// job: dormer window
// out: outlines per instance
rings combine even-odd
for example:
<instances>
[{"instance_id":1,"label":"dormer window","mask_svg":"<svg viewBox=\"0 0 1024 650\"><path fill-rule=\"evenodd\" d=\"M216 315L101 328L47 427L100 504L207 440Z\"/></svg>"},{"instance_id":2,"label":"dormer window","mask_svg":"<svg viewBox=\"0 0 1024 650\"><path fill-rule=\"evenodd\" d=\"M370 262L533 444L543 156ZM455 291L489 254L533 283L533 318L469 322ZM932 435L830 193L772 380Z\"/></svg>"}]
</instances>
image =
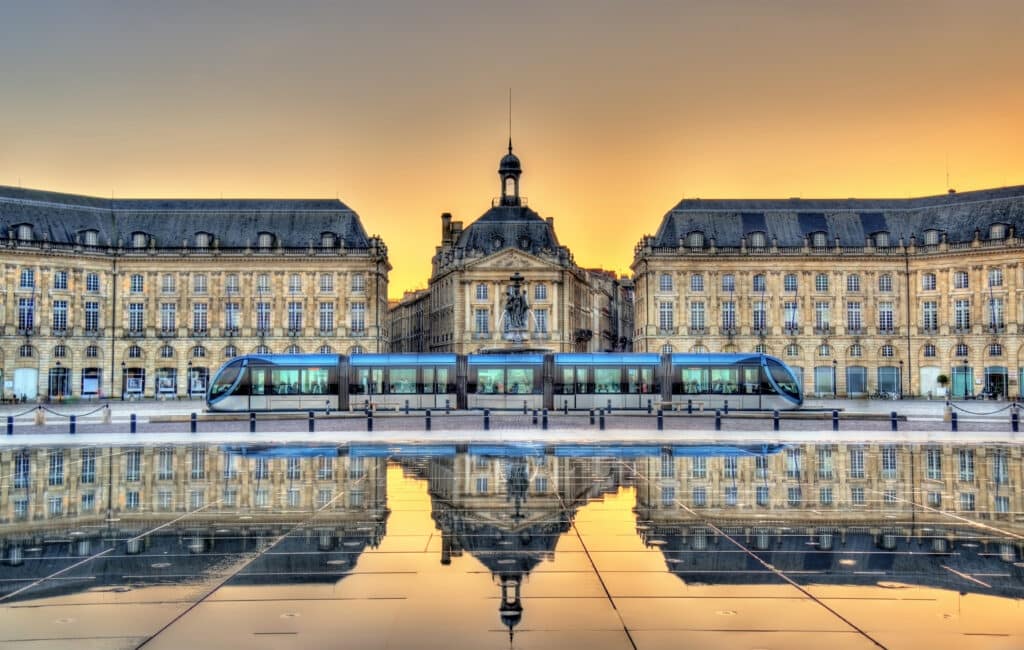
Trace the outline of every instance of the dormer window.
<instances>
[{"instance_id":1,"label":"dormer window","mask_svg":"<svg viewBox=\"0 0 1024 650\"><path fill-rule=\"evenodd\" d=\"M1006 238L1007 229L1006 224L1000 223L995 223L990 225L989 234L989 239L994 240L1001 240Z\"/></svg>"},{"instance_id":2,"label":"dormer window","mask_svg":"<svg viewBox=\"0 0 1024 650\"><path fill-rule=\"evenodd\" d=\"M336 244L336 237L334 233L328 232L322 232L321 237L320 244L321 248L334 248Z\"/></svg>"},{"instance_id":3,"label":"dormer window","mask_svg":"<svg viewBox=\"0 0 1024 650\"><path fill-rule=\"evenodd\" d=\"M935 229L929 229L924 231L924 245L938 245L940 237L939 231Z\"/></svg>"},{"instance_id":4,"label":"dormer window","mask_svg":"<svg viewBox=\"0 0 1024 650\"><path fill-rule=\"evenodd\" d=\"M750 233L749 237L750 247L758 249L767 247L767 236L765 232L761 231L757 231Z\"/></svg>"},{"instance_id":5,"label":"dormer window","mask_svg":"<svg viewBox=\"0 0 1024 650\"><path fill-rule=\"evenodd\" d=\"M270 233L266 232L260 232L258 235L257 244L258 248L262 250L268 250L273 246L274 242L274 235Z\"/></svg>"},{"instance_id":6,"label":"dormer window","mask_svg":"<svg viewBox=\"0 0 1024 650\"><path fill-rule=\"evenodd\" d=\"M99 244L98 237L98 231L92 229L83 231L82 236L82 243L86 246L96 246Z\"/></svg>"},{"instance_id":7,"label":"dormer window","mask_svg":"<svg viewBox=\"0 0 1024 650\"><path fill-rule=\"evenodd\" d=\"M810 236L811 246L818 248L825 248L828 244L828 240L827 233L823 231L812 232Z\"/></svg>"},{"instance_id":8,"label":"dormer window","mask_svg":"<svg viewBox=\"0 0 1024 650\"><path fill-rule=\"evenodd\" d=\"M22 224L17 226L16 231L16 235L18 240L23 241L32 241L34 237L33 234L33 227L29 224Z\"/></svg>"},{"instance_id":9,"label":"dormer window","mask_svg":"<svg viewBox=\"0 0 1024 650\"><path fill-rule=\"evenodd\" d=\"M148 242L148 237L146 233L142 232L134 232L132 235L132 247L137 249L141 249L146 247Z\"/></svg>"},{"instance_id":10,"label":"dormer window","mask_svg":"<svg viewBox=\"0 0 1024 650\"><path fill-rule=\"evenodd\" d=\"M873 240L874 247L890 247L890 236L889 232L885 231L881 231L876 233L872 236Z\"/></svg>"},{"instance_id":11,"label":"dormer window","mask_svg":"<svg viewBox=\"0 0 1024 650\"><path fill-rule=\"evenodd\" d=\"M697 231L689 233L686 238L686 246L692 249L703 249L705 239L703 232Z\"/></svg>"},{"instance_id":12,"label":"dormer window","mask_svg":"<svg viewBox=\"0 0 1024 650\"><path fill-rule=\"evenodd\" d=\"M212 236L208 233L204 232L200 232L195 234L195 244L196 248L209 248L212 242Z\"/></svg>"}]
</instances>

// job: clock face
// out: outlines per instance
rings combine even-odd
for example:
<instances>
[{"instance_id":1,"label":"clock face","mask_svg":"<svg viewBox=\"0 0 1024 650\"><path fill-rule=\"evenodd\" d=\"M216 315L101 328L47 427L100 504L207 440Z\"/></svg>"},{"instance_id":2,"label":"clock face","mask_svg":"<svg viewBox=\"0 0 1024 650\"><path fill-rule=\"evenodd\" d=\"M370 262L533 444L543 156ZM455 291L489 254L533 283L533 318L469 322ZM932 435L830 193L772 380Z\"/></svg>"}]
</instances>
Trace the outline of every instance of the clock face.
<instances>
[{"instance_id":1,"label":"clock face","mask_svg":"<svg viewBox=\"0 0 1024 650\"><path fill-rule=\"evenodd\" d=\"M503 243L503 239L500 237L495 237L492 243L492 250L497 251L502 247Z\"/></svg>"}]
</instances>

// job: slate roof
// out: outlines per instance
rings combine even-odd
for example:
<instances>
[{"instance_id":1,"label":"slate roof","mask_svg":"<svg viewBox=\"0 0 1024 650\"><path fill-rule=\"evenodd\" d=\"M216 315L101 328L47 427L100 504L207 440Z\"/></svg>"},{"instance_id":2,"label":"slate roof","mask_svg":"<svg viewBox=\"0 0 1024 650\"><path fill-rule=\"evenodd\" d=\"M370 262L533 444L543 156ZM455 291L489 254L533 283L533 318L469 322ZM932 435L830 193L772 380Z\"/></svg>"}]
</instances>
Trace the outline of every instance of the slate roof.
<instances>
[{"instance_id":1,"label":"slate roof","mask_svg":"<svg viewBox=\"0 0 1024 650\"><path fill-rule=\"evenodd\" d=\"M97 230L100 245L117 245L119 240L128 246L133 232L143 232L155 238L157 247L181 247L184 239L192 247L196 233L205 232L218 239L221 248L255 246L258 232L269 232L275 236L275 245L292 248L320 245L321 233L333 233L338 243L349 249L367 249L371 243L356 213L342 202L334 199L112 199L0 186L0 239L6 239L11 228L23 224L31 224L35 241L48 239L55 244L73 244L78 233L87 230Z\"/></svg>"},{"instance_id":2,"label":"slate roof","mask_svg":"<svg viewBox=\"0 0 1024 650\"><path fill-rule=\"evenodd\" d=\"M455 246L469 251L479 250L489 254L505 248L516 248L536 254L543 252L556 252L560 246L553 227L536 212L525 206L494 206L462 231Z\"/></svg>"},{"instance_id":3,"label":"slate roof","mask_svg":"<svg viewBox=\"0 0 1024 650\"><path fill-rule=\"evenodd\" d=\"M908 245L913 235L922 244L924 230L935 229L946 233L950 242L971 241L979 228L982 240L988 238L988 227L994 223L1013 225L1018 236L1024 231L1024 186L1010 187L908 199L684 199L665 215L651 245L677 247L681 238L694 231L703 232L706 242L714 237L716 246L739 247L743 236L755 231L765 231L769 245L775 238L782 247L798 247L803 245L805 236L817 231L827 231L830 246L839 238L841 246L863 246L867 237L882 231L889 232L892 245L897 245L901 236Z\"/></svg>"}]
</instances>

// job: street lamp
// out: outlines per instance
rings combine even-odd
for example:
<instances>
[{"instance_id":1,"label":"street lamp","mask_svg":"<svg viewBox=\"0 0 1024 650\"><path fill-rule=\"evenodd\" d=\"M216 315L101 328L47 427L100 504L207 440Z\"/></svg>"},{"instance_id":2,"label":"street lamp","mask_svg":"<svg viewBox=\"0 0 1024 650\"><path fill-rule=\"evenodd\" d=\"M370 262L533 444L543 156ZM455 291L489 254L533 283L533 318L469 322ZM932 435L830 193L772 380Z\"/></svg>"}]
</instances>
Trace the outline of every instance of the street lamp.
<instances>
[{"instance_id":1,"label":"street lamp","mask_svg":"<svg viewBox=\"0 0 1024 650\"><path fill-rule=\"evenodd\" d=\"M962 374L963 390L963 397L966 401L968 394L968 360L966 357L962 360L963 366Z\"/></svg>"},{"instance_id":2,"label":"street lamp","mask_svg":"<svg viewBox=\"0 0 1024 650\"><path fill-rule=\"evenodd\" d=\"M899 361L899 397L902 398L903 394L903 374L904 362L901 358Z\"/></svg>"},{"instance_id":3,"label":"street lamp","mask_svg":"<svg viewBox=\"0 0 1024 650\"><path fill-rule=\"evenodd\" d=\"M193 397L192 389L193 371L193 361L190 359L187 364L187 385L188 395L190 399Z\"/></svg>"},{"instance_id":4,"label":"street lamp","mask_svg":"<svg viewBox=\"0 0 1024 650\"><path fill-rule=\"evenodd\" d=\"M50 382L50 390L51 396L59 398L62 396L61 383L61 360L55 361L56 371Z\"/></svg>"},{"instance_id":5,"label":"street lamp","mask_svg":"<svg viewBox=\"0 0 1024 650\"><path fill-rule=\"evenodd\" d=\"M122 393L121 397L122 401L125 399L126 391L126 362L122 360L121 364L122 376Z\"/></svg>"},{"instance_id":6,"label":"street lamp","mask_svg":"<svg viewBox=\"0 0 1024 650\"><path fill-rule=\"evenodd\" d=\"M837 359L833 359L832 365L833 369L833 373L832 377L833 383L833 399L837 399L837 366L838 362Z\"/></svg>"}]
</instances>

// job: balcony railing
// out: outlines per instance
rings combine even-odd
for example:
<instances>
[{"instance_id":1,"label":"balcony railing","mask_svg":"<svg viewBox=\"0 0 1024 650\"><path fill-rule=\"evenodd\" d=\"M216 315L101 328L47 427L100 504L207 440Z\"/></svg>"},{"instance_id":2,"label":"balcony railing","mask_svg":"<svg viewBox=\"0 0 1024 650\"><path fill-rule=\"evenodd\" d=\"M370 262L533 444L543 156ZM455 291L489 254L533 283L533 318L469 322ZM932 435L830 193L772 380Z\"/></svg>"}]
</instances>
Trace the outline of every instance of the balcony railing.
<instances>
[{"instance_id":1,"label":"balcony railing","mask_svg":"<svg viewBox=\"0 0 1024 650\"><path fill-rule=\"evenodd\" d=\"M176 336L177 332L176 328L161 328L158 333L159 338L171 338Z\"/></svg>"},{"instance_id":2,"label":"balcony railing","mask_svg":"<svg viewBox=\"0 0 1024 650\"><path fill-rule=\"evenodd\" d=\"M827 325L816 325L814 328L814 334L830 334L831 330L830 326L826 324Z\"/></svg>"},{"instance_id":3,"label":"balcony railing","mask_svg":"<svg viewBox=\"0 0 1024 650\"><path fill-rule=\"evenodd\" d=\"M200 338L209 336L209 330L205 328L201 329L194 329L190 331L190 336L194 338Z\"/></svg>"}]
</instances>

